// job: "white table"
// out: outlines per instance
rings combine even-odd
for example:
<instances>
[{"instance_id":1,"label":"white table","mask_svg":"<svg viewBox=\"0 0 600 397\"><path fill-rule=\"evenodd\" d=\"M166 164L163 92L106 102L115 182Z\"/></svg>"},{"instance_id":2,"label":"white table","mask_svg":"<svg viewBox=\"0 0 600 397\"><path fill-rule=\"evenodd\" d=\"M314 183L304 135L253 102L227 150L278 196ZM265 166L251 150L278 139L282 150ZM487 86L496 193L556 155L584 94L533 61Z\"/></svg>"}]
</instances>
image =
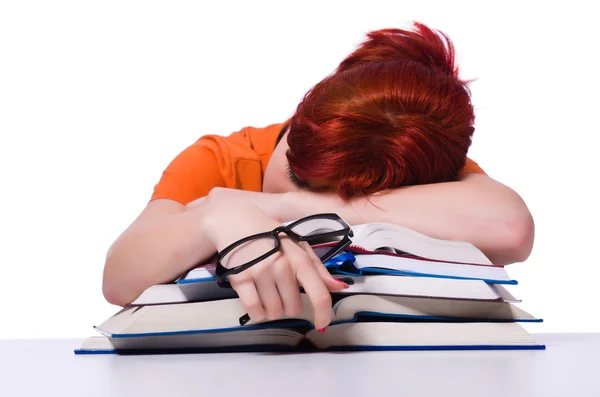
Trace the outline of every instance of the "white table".
<instances>
[{"instance_id":1,"label":"white table","mask_svg":"<svg viewBox=\"0 0 600 397\"><path fill-rule=\"evenodd\" d=\"M379 352L274 354L207 354L150 356L74 355L72 351L79 345L80 340L0 340L0 396L146 396L150 397L207 396L281 397L286 396L396 396L477 397L600 396L600 334L540 334L535 338L548 346L546 351Z\"/></svg>"}]
</instances>

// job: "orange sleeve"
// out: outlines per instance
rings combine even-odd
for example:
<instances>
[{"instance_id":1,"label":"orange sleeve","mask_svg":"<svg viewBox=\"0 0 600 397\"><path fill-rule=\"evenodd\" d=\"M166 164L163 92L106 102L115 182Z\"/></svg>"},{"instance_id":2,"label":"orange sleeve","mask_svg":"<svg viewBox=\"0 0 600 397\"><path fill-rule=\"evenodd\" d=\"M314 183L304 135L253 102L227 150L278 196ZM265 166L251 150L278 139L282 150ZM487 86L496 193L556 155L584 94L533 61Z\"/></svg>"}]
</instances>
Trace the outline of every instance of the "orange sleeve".
<instances>
[{"instance_id":1,"label":"orange sleeve","mask_svg":"<svg viewBox=\"0 0 600 397\"><path fill-rule=\"evenodd\" d=\"M193 144L185 149L174 158L163 172L159 182L155 185L151 200L160 199L171 199L184 205L196 199L207 195L213 187L223 187L225 183L221 171L223 166L224 156L210 136L206 136L201 138Z\"/></svg>"},{"instance_id":2,"label":"orange sleeve","mask_svg":"<svg viewBox=\"0 0 600 397\"><path fill-rule=\"evenodd\" d=\"M466 163L462 170L459 173L459 175L467 174L472 173L477 173L486 174L484 170L474 161L469 158L467 158Z\"/></svg>"}]
</instances>

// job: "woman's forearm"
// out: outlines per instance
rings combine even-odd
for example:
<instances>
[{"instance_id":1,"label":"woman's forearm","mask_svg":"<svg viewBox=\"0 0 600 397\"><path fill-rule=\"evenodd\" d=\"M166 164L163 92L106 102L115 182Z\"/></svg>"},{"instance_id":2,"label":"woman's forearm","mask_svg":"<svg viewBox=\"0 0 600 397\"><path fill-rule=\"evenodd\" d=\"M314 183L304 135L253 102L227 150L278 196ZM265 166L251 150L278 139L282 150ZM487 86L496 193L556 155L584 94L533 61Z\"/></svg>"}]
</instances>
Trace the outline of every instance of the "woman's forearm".
<instances>
[{"instance_id":1,"label":"woman's forearm","mask_svg":"<svg viewBox=\"0 0 600 397\"><path fill-rule=\"evenodd\" d=\"M162 216L163 208L159 208L161 216L150 216L148 221L137 221L120 236L111 247L107 255L104 272L103 291L105 298L111 303L122 306L133 301L148 287L152 285L172 281L198 263L214 255L215 249L205 237L206 233L203 227L205 216L208 211L208 202L198 206L187 212L182 205L180 210L175 210ZM156 203L160 205L179 205L175 203Z\"/></svg>"},{"instance_id":2,"label":"woman's forearm","mask_svg":"<svg viewBox=\"0 0 600 397\"><path fill-rule=\"evenodd\" d=\"M534 236L534 226L532 217L525 203L514 191L484 175L470 174L461 181L406 187L379 194L344 202L332 195L307 192L297 192L288 194L282 210L288 212L280 217L293 219L317 212L336 212L352 224L372 222L386 222L404 226L435 238L470 242L484 252L494 264L507 264L524 261L531 252Z\"/></svg>"}]
</instances>

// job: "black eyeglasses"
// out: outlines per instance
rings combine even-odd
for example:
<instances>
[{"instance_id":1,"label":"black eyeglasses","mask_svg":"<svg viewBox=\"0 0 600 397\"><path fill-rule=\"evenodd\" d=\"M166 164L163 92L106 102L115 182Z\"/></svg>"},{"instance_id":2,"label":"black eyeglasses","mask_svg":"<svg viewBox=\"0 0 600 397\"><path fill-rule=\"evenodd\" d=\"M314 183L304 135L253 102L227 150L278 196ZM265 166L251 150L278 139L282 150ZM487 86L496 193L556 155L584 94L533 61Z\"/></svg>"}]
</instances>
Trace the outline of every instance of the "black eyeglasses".
<instances>
[{"instance_id":1,"label":"black eyeglasses","mask_svg":"<svg viewBox=\"0 0 600 397\"><path fill-rule=\"evenodd\" d=\"M279 234L284 233L295 242L306 242L312 245L339 239L337 243L323 254L319 255L319 259L324 262L336 255L352 242L349 237L353 237L353 233L349 225L336 214L331 213L313 215L300 219L286 226L281 226L270 231L249 236L233 243L219 252L215 272L215 277L218 285L223 288L232 288L228 280L228 276L240 273L259 263L280 250L281 244ZM242 249L250 244L256 244L260 249L261 254L248 257ZM224 267L231 261L241 262L242 264L229 268Z\"/></svg>"}]
</instances>

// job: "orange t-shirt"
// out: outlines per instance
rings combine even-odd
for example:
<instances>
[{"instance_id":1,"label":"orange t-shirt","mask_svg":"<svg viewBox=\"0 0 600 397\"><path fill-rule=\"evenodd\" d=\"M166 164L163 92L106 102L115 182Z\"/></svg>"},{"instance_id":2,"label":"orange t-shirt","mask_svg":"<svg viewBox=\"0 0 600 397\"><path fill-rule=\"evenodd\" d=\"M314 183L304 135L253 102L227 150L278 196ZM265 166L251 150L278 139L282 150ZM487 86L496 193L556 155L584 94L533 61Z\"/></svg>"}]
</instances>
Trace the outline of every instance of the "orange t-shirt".
<instances>
[{"instance_id":1,"label":"orange t-shirt","mask_svg":"<svg viewBox=\"0 0 600 397\"><path fill-rule=\"evenodd\" d=\"M168 166L163 173L161 179L155 186L151 199L169 199L185 204L208 194L212 188L217 187L233 188L258 192L262 191L262 181L267 165L276 145L277 138L285 123L271 124L264 128L246 127L228 136L208 135L202 137L181 152ZM485 173L473 160L467 158L466 166L459 173Z\"/></svg>"}]
</instances>

